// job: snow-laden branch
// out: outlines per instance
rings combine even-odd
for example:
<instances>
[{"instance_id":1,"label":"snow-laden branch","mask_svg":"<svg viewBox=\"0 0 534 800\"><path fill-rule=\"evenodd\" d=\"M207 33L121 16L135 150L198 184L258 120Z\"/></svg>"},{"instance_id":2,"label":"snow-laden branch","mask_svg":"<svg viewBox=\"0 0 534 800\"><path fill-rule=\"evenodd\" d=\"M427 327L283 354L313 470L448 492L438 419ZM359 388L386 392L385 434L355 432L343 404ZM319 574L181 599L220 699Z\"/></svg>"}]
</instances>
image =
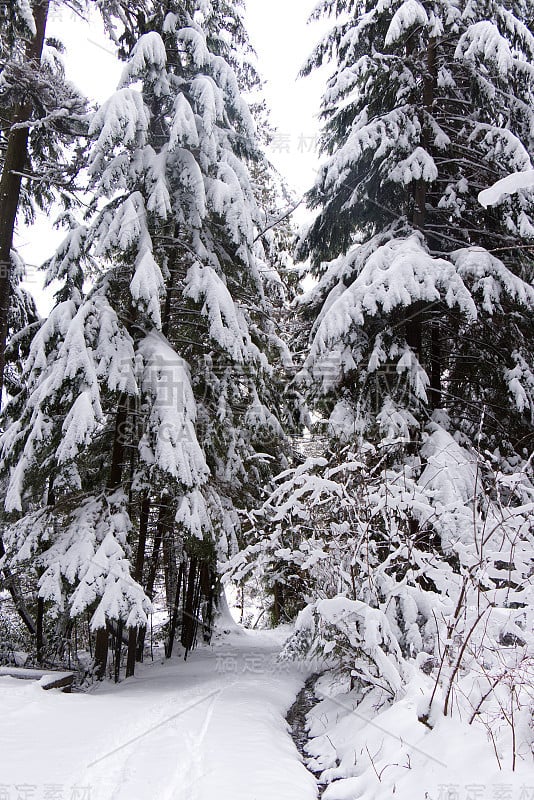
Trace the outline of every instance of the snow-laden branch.
<instances>
[{"instance_id":1,"label":"snow-laden branch","mask_svg":"<svg viewBox=\"0 0 534 800\"><path fill-rule=\"evenodd\" d=\"M522 189L530 188L534 188L534 169L522 171L521 172L513 173L498 181L490 187L480 192L478 196L479 203L485 208L498 204L505 195L510 195L515 193Z\"/></svg>"}]
</instances>

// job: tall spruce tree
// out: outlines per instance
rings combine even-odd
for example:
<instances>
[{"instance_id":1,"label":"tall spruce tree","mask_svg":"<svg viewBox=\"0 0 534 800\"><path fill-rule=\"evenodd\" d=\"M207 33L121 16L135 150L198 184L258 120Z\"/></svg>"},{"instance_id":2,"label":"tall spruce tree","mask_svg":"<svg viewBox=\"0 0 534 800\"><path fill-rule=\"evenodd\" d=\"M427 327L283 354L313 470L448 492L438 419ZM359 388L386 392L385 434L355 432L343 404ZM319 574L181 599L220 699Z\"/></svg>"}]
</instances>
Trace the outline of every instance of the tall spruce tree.
<instances>
[{"instance_id":1,"label":"tall spruce tree","mask_svg":"<svg viewBox=\"0 0 534 800\"><path fill-rule=\"evenodd\" d=\"M318 320L308 366L314 371L325 356L332 362L335 384L347 373L356 376L361 417L368 403L379 412L382 402L395 402L395 392L377 391L377 372L406 373L400 402L422 426L430 408L447 407L472 442L479 427L481 408L486 407L483 442L515 452L532 430L531 376L522 372L523 395L511 375L519 375L531 345L532 257L528 246L532 239L531 194L527 192L488 212L477 203L478 192L509 172L529 168L532 145L532 91L528 77L534 46L526 6L497 3L433 3L324 3L324 10L349 13L349 20L337 25L312 58L309 68L336 52L337 67L325 94L323 147L328 156L309 201L319 214L298 248L301 256L310 256L319 285L303 303Z\"/></svg>"},{"instance_id":2,"label":"tall spruce tree","mask_svg":"<svg viewBox=\"0 0 534 800\"><path fill-rule=\"evenodd\" d=\"M163 563L172 641L180 601L183 607L182 641L187 650L194 644L200 615L209 627L219 566L237 546L238 508L255 501L272 472L283 463L283 435L278 416L281 405L270 361L285 352L272 323L263 284L274 277L258 235L265 225L247 167L261 160L254 123L240 90L250 78L246 67L245 36L238 5L172 2L145 5L133 21L121 12L123 48L131 47L119 89L93 116L88 133L92 139L88 168L94 201L87 226L73 223L63 244L48 266L48 277L62 282L55 307L33 340L21 390L5 412L10 421L1 443L4 469L9 471L6 511L11 523L5 536L13 563L26 564L38 580L38 592L51 611L75 618L89 609L97 636L97 674L104 675L109 629L129 628L129 672L146 623L158 565ZM85 295L84 280L91 278L94 287ZM235 32L236 49L228 43Z\"/></svg>"}]
</instances>

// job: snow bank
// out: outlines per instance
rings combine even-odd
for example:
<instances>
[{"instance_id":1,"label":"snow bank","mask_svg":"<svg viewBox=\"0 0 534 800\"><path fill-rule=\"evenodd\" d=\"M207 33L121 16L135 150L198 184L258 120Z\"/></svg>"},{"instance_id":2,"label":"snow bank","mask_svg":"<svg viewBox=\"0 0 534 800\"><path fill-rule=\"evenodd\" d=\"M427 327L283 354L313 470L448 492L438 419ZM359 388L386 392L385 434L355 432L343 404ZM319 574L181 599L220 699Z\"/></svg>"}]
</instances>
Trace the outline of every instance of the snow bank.
<instances>
[{"instance_id":1,"label":"snow bank","mask_svg":"<svg viewBox=\"0 0 534 800\"><path fill-rule=\"evenodd\" d=\"M417 720L422 698L428 697L433 682L417 670L408 684L403 698L392 704L381 690L375 689L363 696L359 690L340 692L340 686L330 684L327 675L318 683L317 694L324 699L308 714L311 735L309 767L321 773L327 786L322 800L389 800L393 796L399 800L509 800L527 800L534 795L534 775L530 761L519 759L513 772L511 749L501 743L494 745L485 729L456 718L441 718L431 730Z\"/></svg>"}]
</instances>

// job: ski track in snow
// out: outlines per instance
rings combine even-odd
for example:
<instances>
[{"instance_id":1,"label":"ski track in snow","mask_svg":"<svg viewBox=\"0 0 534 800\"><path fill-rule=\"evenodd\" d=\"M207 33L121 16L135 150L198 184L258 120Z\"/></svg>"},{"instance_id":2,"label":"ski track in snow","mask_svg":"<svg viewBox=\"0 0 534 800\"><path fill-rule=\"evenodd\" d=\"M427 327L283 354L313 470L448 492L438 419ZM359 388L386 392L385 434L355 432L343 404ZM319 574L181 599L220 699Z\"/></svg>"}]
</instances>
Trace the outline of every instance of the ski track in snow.
<instances>
[{"instance_id":1,"label":"ski track in snow","mask_svg":"<svg viewBox=\"0 0 534 800\"><path fill-rule=\"evenodd\" d=\"M69 800L73 786L89 787L87 800L315 800L317 791L315 779L305 768L291 738L285 716L308 674L294 666L278 665L274 662L285 637L280 631L236 631L218 640L213 647L201 648L191 654L187 663L180 659L144 663L134 677L116 686L108 682L87 694L63 694L56 690L44 691L36 683L0 678L0 740L3 744L0 765L0 784L12 787L22 784L33 785L36 800L46 795L46 786L60 785Z\"/></svg>"}]
</instances>

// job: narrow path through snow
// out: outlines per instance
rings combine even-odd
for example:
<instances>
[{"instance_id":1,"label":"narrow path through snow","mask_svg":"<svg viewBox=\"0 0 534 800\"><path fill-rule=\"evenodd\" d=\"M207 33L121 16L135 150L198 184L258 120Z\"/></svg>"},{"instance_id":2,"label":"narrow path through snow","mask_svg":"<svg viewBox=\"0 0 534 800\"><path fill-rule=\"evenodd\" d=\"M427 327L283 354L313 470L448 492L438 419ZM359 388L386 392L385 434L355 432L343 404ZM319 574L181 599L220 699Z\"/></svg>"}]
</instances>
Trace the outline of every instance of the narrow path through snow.
<instances>
[{"instance_id":1,"label":"narrow path through snow","mask_svg":"<svg viewBox=\"0 0 534 800\"><path fill-rule=\"evenodd\" d=\"M15 798L22 784L33 788L32 800L53 796L59 800L316 800L316 782L303 765L288 730L285 716L307 676L297 668L277 665L276 656L282 643L280 632L240 632L224 638L212 647L197 650L186 664L180 660L144 664L136 677L116 686L105 684L92 693L66 695L10 678L0 678L0 787L8 787Z\"/></svg>"}]
</instances>

